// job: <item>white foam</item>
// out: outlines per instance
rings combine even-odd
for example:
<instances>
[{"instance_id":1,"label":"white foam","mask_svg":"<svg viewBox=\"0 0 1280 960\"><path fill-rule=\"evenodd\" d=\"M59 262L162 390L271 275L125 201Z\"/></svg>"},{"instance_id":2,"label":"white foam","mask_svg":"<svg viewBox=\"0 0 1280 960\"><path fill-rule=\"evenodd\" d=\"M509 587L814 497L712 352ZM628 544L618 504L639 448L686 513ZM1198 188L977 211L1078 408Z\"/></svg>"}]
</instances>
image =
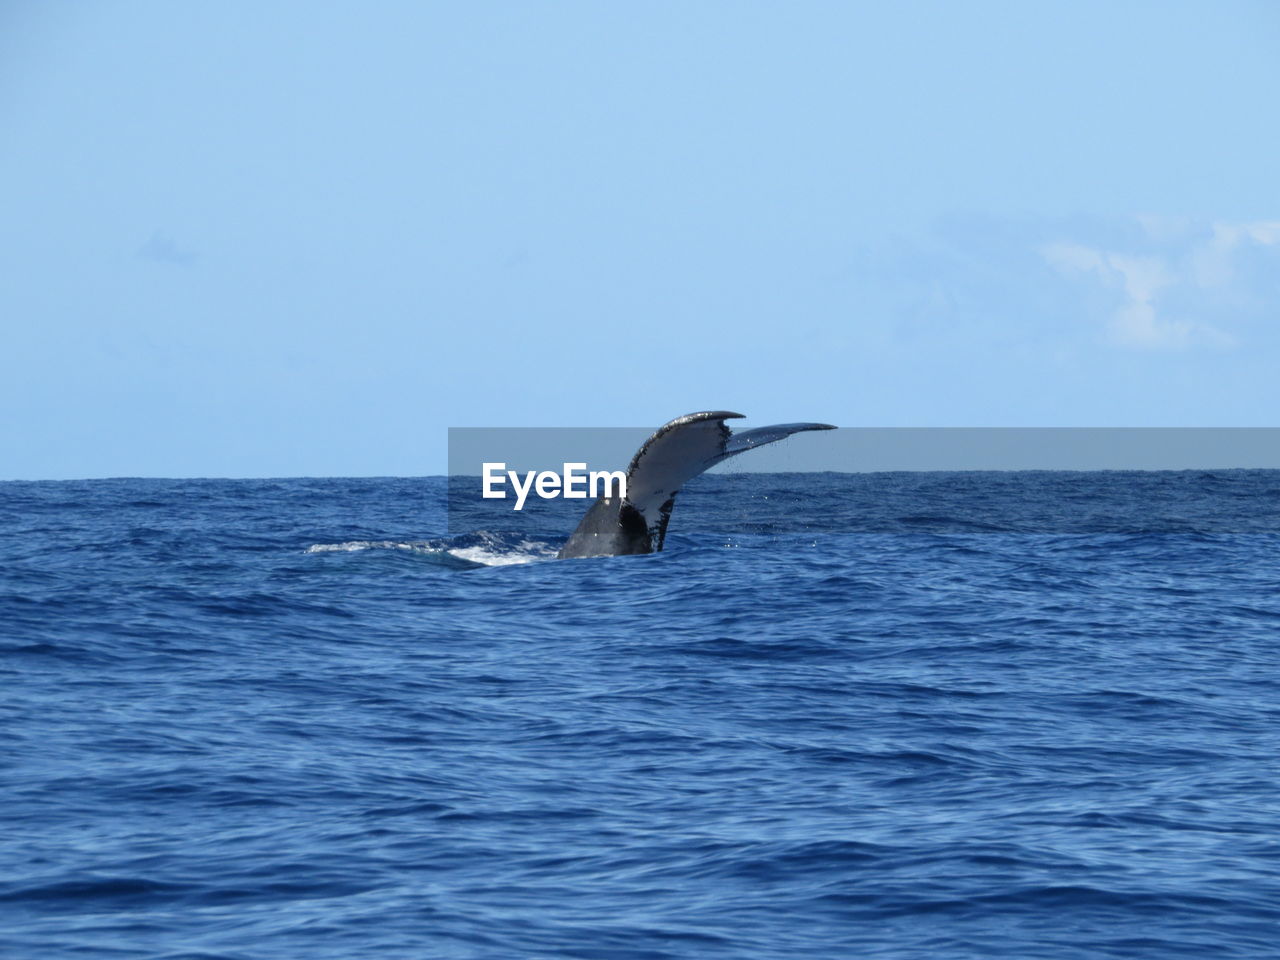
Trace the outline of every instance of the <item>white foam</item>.
<instances>
[{"instance_id":1,"label":"white foam","mask_svg":"<svg viewBox=\"0 0 1280 960\"><path fill-rule=\"evenodd\" d=\"M555 558L556 553L555 549L546 544L527 540L520 542L515 548L498 549L488 546L474 546L446 551L451 555L460 559L489 566L501 566L523 564Z\"/></svg>"},{"instance_id":2,"label":"white foam","mask_svg":"<svg viewBox=\"0 0 1280 960\"><path fill-rule=\"evenodd\" d=\"M432 546L426 542L365 541L350 541L336 544L314 544L307 548L306 553L341 552L353 552L371 549L397 549L421 552L430 551L434 552Z\"/></svg>"},{"instance_id":3,"label":"white foam","mask_svg":"<svg viewBox=\"0 0 1280 960\"><path fill-rule=\"evenodd\" d=\"M484 542L463 547L449 548L447 540L417 541L351 541L327 544L313 544L304 551L309 554L335 552L355 552L367 550L390 549L427 554L445 554L464 561L486 566L502 566L523 564L556 558L556 548L546 543L537 541L523 540L514 545L503 544L498 538L481 533Z\"/></svg>"}]
</instances>

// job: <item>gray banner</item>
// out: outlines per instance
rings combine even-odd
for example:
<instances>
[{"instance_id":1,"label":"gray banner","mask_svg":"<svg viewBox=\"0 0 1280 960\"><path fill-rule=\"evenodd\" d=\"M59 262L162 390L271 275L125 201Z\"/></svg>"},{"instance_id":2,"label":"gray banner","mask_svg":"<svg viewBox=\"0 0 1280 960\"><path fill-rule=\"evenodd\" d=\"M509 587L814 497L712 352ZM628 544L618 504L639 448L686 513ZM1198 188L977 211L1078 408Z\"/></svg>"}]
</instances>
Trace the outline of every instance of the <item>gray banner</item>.
<instances>
[{"instance_id":1,"label":"gray banner","mask_svg":"<svg viewBox=\"0 0 1280 960\"><path fill-rule=\"evenodd\" d=\"M846 428L795 435L780 443L738 455L686 483L677 511L679 531L848 532L1279 532L1280 523L1280 428ZM487 529L551 536L568 534L592 501L591 475L626 470L633 454L653 431L649 428L452 428L449 432L449 527L451 534Z\"/></svg>"}]
</instances>

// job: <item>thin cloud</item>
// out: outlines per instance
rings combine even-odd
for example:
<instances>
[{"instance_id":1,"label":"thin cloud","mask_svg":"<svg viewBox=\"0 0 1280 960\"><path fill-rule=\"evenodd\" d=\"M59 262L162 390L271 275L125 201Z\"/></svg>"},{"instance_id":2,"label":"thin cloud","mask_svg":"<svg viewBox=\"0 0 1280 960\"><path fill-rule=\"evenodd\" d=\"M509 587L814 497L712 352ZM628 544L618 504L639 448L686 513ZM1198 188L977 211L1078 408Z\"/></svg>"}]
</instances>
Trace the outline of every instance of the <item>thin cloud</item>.
<instances>
[{"instance_id":1,"label":"thin cloud","mask_svg":"<svg viewBox=\"0 0 1280 960\"><path fill-rule=\"evenodd\" d=\"M194 252L181 247L169 237L158 232L152 234L148 241L139 248L137 252L138 257L156 262L182 266L192 266L198 259L198 255Z\"/></svg>"},{"instance_id":2,"label":"thin cloud","mask_svg":"<svg viewBox=\"0 0 1280 960\"><path fill-rule=\"evenodd\" d=\"M1227 291L1239 282L1238 269L1242 254L1250 247L1280 247L1280 221L1218 222L1197 229L1191 221L1183 218L1144 216L1136 218L1148 240L1164 249L1159 253L1112 250L1066 241L1044 245L1039 251L1046 262L1064 276L1087 276L1118 292L1121 301L1107 317L1107 338L1117 346L1135 349L1185 349L1198 346L1220 348L1236 346L1237 338L1217 326L1177 315L1176 304L1187 301L1187 291Z\"/></svg>"},{"instance_id":3,"label":"thin cloud","mask_svg":"<svg viewBox=\"0 0 1280 960\"><path fill-rule=\"evenodd\" d=\"M1250 223L1237 223L1219 222L1213 224L1210 238L1195 245L1191 258L1193 274L1197 283L1203 287L1223 286L1231 283L1235 278L1234 261L1241 249L1250 245L1269 246L1280 243L1280 221L1259 221Z\"/></svg>"}]
</instances>

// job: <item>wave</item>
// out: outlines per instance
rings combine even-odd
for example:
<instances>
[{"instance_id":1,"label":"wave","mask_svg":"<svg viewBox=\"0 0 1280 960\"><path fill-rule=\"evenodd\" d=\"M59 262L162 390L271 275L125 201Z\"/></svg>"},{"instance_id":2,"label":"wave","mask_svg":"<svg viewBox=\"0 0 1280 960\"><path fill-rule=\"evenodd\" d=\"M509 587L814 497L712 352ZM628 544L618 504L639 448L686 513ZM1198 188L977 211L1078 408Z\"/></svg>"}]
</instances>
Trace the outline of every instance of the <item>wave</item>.
<instances>
[{"instance_id":1,"label":"wave","mask_svg":"<svg viewBox=\"0 0 1280 960\"><path fill-rule=\"evenodd\" d=\"M357 540L334 543L311 544L304 552L308 554L333 553L350 553L374 550L392 550L409 552L442 561L459 561L470 567L508 566L554 559L559 546L520 535L479 531L475 533L446 538L408 541L390 540Z\"/></svg>"}]
</instances>

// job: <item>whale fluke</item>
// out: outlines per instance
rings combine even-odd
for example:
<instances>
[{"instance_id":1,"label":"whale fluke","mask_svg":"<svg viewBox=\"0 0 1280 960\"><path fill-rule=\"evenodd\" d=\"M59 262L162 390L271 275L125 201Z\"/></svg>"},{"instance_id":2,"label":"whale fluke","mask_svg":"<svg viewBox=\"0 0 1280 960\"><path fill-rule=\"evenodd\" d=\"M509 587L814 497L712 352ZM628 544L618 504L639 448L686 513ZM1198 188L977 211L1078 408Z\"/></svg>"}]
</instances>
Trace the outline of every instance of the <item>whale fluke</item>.
<instances>
[{"instance_id":1,"label":"whale fluke","mask_svg":"<svg viewBox=\"0 0 1280 960\"><path fill-rule=\"evenodd\" d=\"M660 427L636 452L627 471L626 498L600 497L589 509L557 557L574 558L652 553L662 549L675 498L684 483L730 457L804 431L835 429L833 425L818 423L775 424L734 434L724 421L743 418L742 414L726 411L709 411L684 415Z\"/></svg>"}]
</instances>

